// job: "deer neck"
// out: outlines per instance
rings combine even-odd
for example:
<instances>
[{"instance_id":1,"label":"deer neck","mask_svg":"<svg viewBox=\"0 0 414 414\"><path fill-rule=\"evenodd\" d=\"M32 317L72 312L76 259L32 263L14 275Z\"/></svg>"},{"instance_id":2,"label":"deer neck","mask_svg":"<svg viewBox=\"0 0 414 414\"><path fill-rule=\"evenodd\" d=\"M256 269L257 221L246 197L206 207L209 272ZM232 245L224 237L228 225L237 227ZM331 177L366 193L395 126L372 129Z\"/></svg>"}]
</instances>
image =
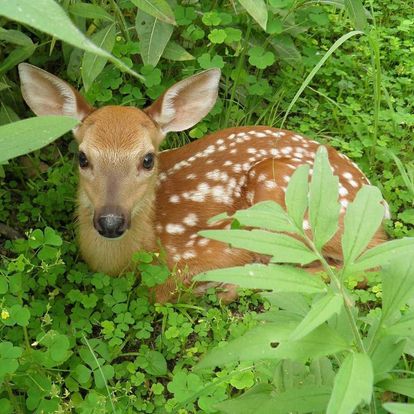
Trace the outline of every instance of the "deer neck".
<instances>
[{"instance_id":1,"label":"deer neck","mask_svg":"<svg viewBox=\"0 0 414 414\"><path fill-rule=\"evenodd\" d=\"M130 229L120 239L107 239L99 235L93 225L93 211L87 201L85 193L79 187L78 198L78 207L77 211L79 228L78 229L79 242L81 254L84 259L92 270L106 273L107 274L117 276L130 269L131 265L131 260L133 253L140 250L155 251L157 247L154 221L155 219L154 207L155 203L155 189L146 195L145 202L136 208L132 216Z\"/></svg>"}]
</instances>

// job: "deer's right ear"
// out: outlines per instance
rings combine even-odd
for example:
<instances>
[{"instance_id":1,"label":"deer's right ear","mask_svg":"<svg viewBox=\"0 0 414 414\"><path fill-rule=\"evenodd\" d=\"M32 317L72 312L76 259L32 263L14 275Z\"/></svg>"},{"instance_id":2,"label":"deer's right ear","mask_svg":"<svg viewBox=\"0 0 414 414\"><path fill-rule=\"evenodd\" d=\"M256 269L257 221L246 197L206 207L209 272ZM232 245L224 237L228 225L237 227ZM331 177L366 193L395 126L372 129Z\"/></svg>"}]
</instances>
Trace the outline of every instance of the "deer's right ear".
<instances>
[{"instance_id":1,"label":"deer's right ear","mask_svg":"<svg viewBox=\"0 0 414 414\"><path fill-rule=\"evenodd\" d=\"M81 121L90 113L94 110L80 94L72 87L67 83L59 78L41 69L26 63L20 63L18 67L21 83L22 94L25 101L31 109L37 115L64 115L73 117Z\"/></svg>"}]
</instances>

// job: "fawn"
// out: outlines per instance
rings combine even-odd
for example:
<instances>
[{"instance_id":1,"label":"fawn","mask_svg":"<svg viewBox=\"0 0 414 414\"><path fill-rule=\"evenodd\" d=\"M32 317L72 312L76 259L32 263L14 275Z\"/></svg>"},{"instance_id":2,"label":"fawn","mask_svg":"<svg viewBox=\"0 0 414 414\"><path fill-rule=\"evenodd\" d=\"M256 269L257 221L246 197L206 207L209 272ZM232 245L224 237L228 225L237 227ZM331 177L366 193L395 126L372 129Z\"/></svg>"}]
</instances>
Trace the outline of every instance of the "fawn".
<instances>
[{"instance_id":1,"label":"fawn","mask_svg":"<svg viewBox=\"0 0 414 414\"><path fill-rule=\"evenodd\" d=\"M237 127L219 131L177 149L158 152L158 147L169 131L183 131L193 126L205 116L215 104L219 90L220 70L212 69L194 75L175 84L150 106L142 110L133 107L107 106L98 109L92 108L79 93L63 80L37 67L22 62L19 67L23 98L36 115L66 115L77 118L80 122L73 132L79 144L79 181L77 214L79 222L79 239L82 256L92 269L112 275L119 275L131 265L132 254L138 250L156 251L160 243L166 251L169 269L177 268L184 284L189 285L194 275L207 270L246 264L261 258L246 250L230 248L220 242L200 237L198 231L209 227L207 220L224 211L230 213L265 200L273 200L283 206L286 187L291 175L299 165L306 163L312 165L319 143L305 138L297 133L265 126ZM329 159L335 173L340 179L339 195L342 211L339 230L325 248L327 257L340 261L343 214L349 202L353 200L358 189L369 181L353 162L332 148L328 148ZM155 290L156 301L163 302L172 300L176 289L175 281L172 277ZM385 240L385 232L379 229L371 246ZM228 286L229 290L222 295L226 301L235 298L235 289ZM212 227L221 229L230 224L225 221ZM196 290L201 294L205 288L201 284ZM309 224L305 219L303 228L309 231Z\"/></svg>"}]
</instances>

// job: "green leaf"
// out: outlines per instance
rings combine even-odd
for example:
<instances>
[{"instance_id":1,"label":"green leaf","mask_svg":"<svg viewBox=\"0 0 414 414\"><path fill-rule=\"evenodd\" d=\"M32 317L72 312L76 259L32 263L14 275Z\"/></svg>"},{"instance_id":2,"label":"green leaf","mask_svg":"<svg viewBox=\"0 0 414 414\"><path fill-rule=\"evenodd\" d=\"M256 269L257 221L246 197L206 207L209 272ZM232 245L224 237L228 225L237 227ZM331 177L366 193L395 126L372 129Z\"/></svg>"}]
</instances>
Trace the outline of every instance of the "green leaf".
<instances>
[{"instance_id":1,"label":"green leaf","mask_svg":"<svg viewBox=\"0 0 414 414\"><path fill-rule=\"evenodd\" d=\"M302 165L296 169L296 170L292 176L287 187L285 200L288 214L293 220L299 229L303 229L303 224L304 216L308 206L308 201L309 185L308 181L310 165Z\"/></svg>"},{"instance_id":2,"label":"green leaf","mask_svg":"<svg viewBox=\"0 0 414 414\"><path fill-rule=\"evenodd\" d=\"M317 249L321 250L324 245L334 236L338 228L338 222L340 206L338 202L339 190L339 181L338 177L333 175L328 159L328 153L325 147L320 146L317 152L314 164L313 174L310 186L309 205L309 215L311 227L313 235L313 240Z\"/></svg>"},{"instance_id":3,"label":"green leaf","mask_svg":"<svg viewBox=\"0 0 414 414\"><path fill-rule=\"evenodd\" d=\"M44 243L51 246L56 246L58 247L62 245L62 238L57 234L55 230L49 227L46 227L44 231Z\"/></svg>"},{"instance_id":4,"label":"green leaf","mask_svg":"<svg viewBox=\"0 0 414 414\"><path fill-rule=\"evenodd\" d=\"M297 233L297 230L291 222L290 218L282 207L273 201L265 201L258 203L247 209L237 211L232 217L237 220L242 226L257 227L279 232L286 232Z\"/></svg>"},{"instance_id":5,"label":"green leaf","mask_svg":"<svg viewBox=\"0 0 414 414\"><path fill-rule=\"evenodd\" d=\"M2 62L0 66L0 76L4 75L6 72L14 67L18 64L29 58L33 54L36 49L36 45L30 44L25 46L19 47L13 50Z\"/></svg>"},{"instance_id":6,"label":"green leaf","mask_svg":"<svg viewBox=\"0 0 414 414\"><path fill-rule=\"evenodd\" d=\"M139 11L136 16L135 26L140 42L140 53L145 65L151 65L155 67L164 51L164 50L170 39L173 31L173 26L162 21L144 12Z\"/></svg>"},{"instance_id":7,"label":"green leaf","mask_svg":"<svg viewBox=\"0 0 414 414\"><path fill-rule=\"evenodd\" d=\"M69 5L68 10L73 15L86 18L95 20L95 19L111 21L114 21L114 18L102 7L95 4L83 3L78 3Z\"/></svg>"},{"instance_id":8,"label":"green leaf","mask_svg":"<svg viewBox=\"0 0 414 414\"><path fill-rule=\"evenodd\" d=\"M139 9L155 18L160 20L171 25L176 25L174 13L170 6L166 0L131 0L132 3L136 5Z\"/></svg>"},{"instance_id":9,"label":"green leaf","mask_svg":"<svg viewBox=\"0 0 414 414\"><path fill-rule=\"evenodd\" d=\"M350 19L356 30L360 30L362 31L366 29L367 23L366 12L361 0L344 0L344 4L347 11L349 15Z\"/></svg>"},{"instance_id":10,"label":"green leaf","mask_svg":"<svg viewBox=\"0 0 414 414\"><path fill-rule=\"evenodd\" d=\"M313 330L329 319L335 314L337 314L340 312L343 305L343 300L341 295L335 294L327 294L319 300L313 304L310 311L298 326L292 334L290 340L297 340L305 336Z\"/></svg>"},{"instance_id":11,"label":"green leaf","mask_svg":"<svg viewBox=\"0 0 414 414\"><path fill-rule=\"evenodd\" d=\"M164 355L157 351L149 351L145 356L148 363L148 364L145 368L146 371L150 374L156 376L161 376L166 375L168 370L167 365Z\"/></svg>"},{"instance_id":12,"label":"green leaf","mask_svg":"<svg viewBox=\"0 0 414 414\"><path fill-rule=\"evenodd\" d=\"M8 285L7 278L4 276L0 274L0 295L4 295L8 290Z\"/></svg>"},{"instance_id":13,"label":"green leaf","mask_svg":"<svg viewBox=\"0 0 414 414\"><path fill-rule=\"evenodd\" d=\"M69 339L66 335L60 334L56 334L51 340L48 344L51 359L56 362L62 362L66 360L68 356L68 352L70 345Z\"/></svg>"},{"instance_id":14,"label":"green leaf","mask_svg":"<svg viewBox=\"0 0 414 414\"><path fill-rule=\"evenodd\" d=\"M112 365L105 365L93 371L95 383L97 388L100 389L105 388L108 381L112 379L114 375L114 369Z\"/></svg>"},{"instance_id":15,"label":"green leaf","mask_svg":"<svg viewBox=\"0 0 414 414\"><path fill-rule=\"evenodd\" d=\"M404 339L398 337L392 336L385 336L378 340L375 344L374 349L370 352L370 356L372 361L373 368L375 375L375 381L382 380L384 376L388 376L389 371L399 362L400 358L403 353L406 342Z\"/></svg>"},{"instance_id":16,"label":"green leaf","mask_svg":"<svg viewBox=\"0 0 414 414\"><path fill-rule=\"evenodd\" d=\"M29 323L30 317L31 315L29 309L18 304L14 304L10 309L10 319L20 326L27 326Z\"/></svg>"},{"instance_id":17,"label":"green leaf","mask_svg":"<svg viewBox=\"0 0 414 414\"><path fill-rule=\"evenodd\" d=\"M386 335L391 335L403 337L414 337L414 311L406 313L395 323L390 326L385 328Z\"/></svg>"},{"instance_id":18,"label":"green leaf","mask_svg":"<svg viewBox=\"0 0 414 414\"><path fill-rule=\"evenodd\" d=\"M235 230L209 230L198 232L203 237L209 238L227 243L233 247L246 249L254 252L272 256L272 262L307 264L319 258L302 242L287 235L269 232L262 230Z\"/></svg>"},{"instance_id":19,"label":"green leaf","mask_svg":"<svg viewBox=\"0 0 414 414\"><path fill-rule=\"evenodd\" d=\"M45 245L40 250L37 254L37 255L39 259L46 262L55 260L57 257L59 252L56 248L51 246Z\"/></svg>"},{"instance_id":20,"label":"green leaf","mask_svg":"<svg viewBox=\"0 0 414 414\"><path fill-rule=\"evenodd\" d=\"M414 295L414 255L411 255L402 260L398 258L390 262L390 264L384 267L381 273L382 277L383 291L382 299L383 307L383 321L387 321L387 319L400 310Z\"/></svg>"},{"instance_id":21,"label":"green leaf","mask_svg":"<svg viewBox=\"0 0 414 414\"><path fill-rule=\"evenodd\" d=\"M351 414L359 404L363 402L369 404L371 400L373 389L373 370L370 358L365 354L352 353L348 355L342 364L335 378L334 386L327 410L327 414Z\"/></svg>"},{"instance_id":22,"label":"green leaf","mask_svg":"<svg viewBox=\"0 0 414 414\"><path fill-rule=\"evenodd\" d=\"M0 164L10 159L44 147L75 127L80 121L66 116L40 116L42 117L31 118L19 121L11 124L7 124L0 127Z\"/></svg>"},{"instance_id":23,"label":"green leaf","mask_svg":"<svg viewBox=\"0 0 414 414\"><path fill-rule=\"evenodd\" d=\"M213 270L198 275L192 280L201 281L215 281L235 284L243 288L264 289L274 290L278 292L287 292L316 293L326 291L326 285L319 279L300 269L287 266L254 264L250 264L243 267L237 267Z\"/></svg>"},{"instance_id":24,"label":"green leaf","mask_svg":"<svg viewBox=\"0 0 414 414\"><path fill-rule=\"evenodd\" d=\"M258 68L259 69L264 69L272 65L275 61L275 57L273 53L266 50L259 46L257 46L252 48L248 51L249 59L248 59L250 64Z\"/></svg>"},{"instance_id":25,"label":"green leaf","mask_svg":"<svg viewBox=\"0 0 414 414\"><path fill-rule=\"evenodd\" d=\"M181 46L175 42L171 41L169 41L163 52L162 57L169 60L176 61L183 61L192 60L196 58L188 52Z\"/></svg>"},{"instance_id":26,"label":"green leaf","mask_svg":"<svg viewBox=\"0 0 414 414\"><path fill-rule=\"evenodd\" d=\"M388 264L392 259L403 256L406 257L412 257L414 254L414 237L407 237L404 238L387 242L370 249L361 255L355 262L348 267L348 272L356 272Z\"/></svg>"},{"instance_id":27,"label":"green leaf","mask_svg":"<svg viewBox=\"0 0 414 414\"><path fill-rule=\"evenodd\" d=\"M88 382L90 380L92 371L89 368L82 364L78 364L75 369L74 373L76 378L79 382L79 383L84 384Z\"/></svg>"},{"instance_id":28,"label":"green leaf","mask_svg":"<svg viewBox=\"0 0 414 414\"><path fill-rule=\"evenodd\" d=\"M85 52L82 61L81 72L83 83L86 91L89 89L93 82L102 71L107 63L108 59L90 52ZM111 52L115 43L116 31L115 24L111 24L94 34L91 38L97 46L106 51Z\"/></svg>"},{"instance_id":29,"label":"green leaf","mask_svg":"<svg viewBox=\"0 0 414 414\"><path fill-rule=\"evenodd\" d=\"M276 343L287 340L299 322L299 318L295 319L290 319L285 320L281 319L274 322L261 323L260 325L253 328L240 337L226 342L223 346L214 348L207 353L195 367L195 370L199 370L223 365L237 361L259 361L265 359L271 359L277 350L270 345Z\"/></svg>"},{"instance_id":30,"label":"green leaf","mask_svg":"<svg viewBox=\"0 0 414 414\"><path fill-rule=\"evenodd\" d=\"M266 4L264 0L238 0L243 7L253 18L262 28L264 30L266 30L268 16L268 12Z\"/></svg>"},{"instance_id":31,"label":"green leaf","mask_svg":"<svg viewBox=\"0 0 414 414\"><path fill-rule=\"evenodd\" d=\"M21 46L26 46L33 45L33 44L32 40L28 36L21 32L17 30L7 30L1 27L0 28L0 40L15 44Z\"/></svg>"},{"instance_id":32,"label":"green leaf","mask_svg":"<svg viewBox=\"0 0 414 414\"><path fill-rule=\"evenodd\" d=\"M31 0L15 0L11 2L7 0L0 0L0 15L16 21L25 24L59 39L81 49L98 55L108 59L122 70L137 78L142 80L143 77L131 69L123 62L104 50L98 47L92 42L75 26L62 8L53 0L37 0L34 2Z\"/></svg>"},{"instance_id":33,"label":"green leaf","mask_svg":"<svg viewBox=\"0 0 414 414\"><path fill-rule=\"evenodd\" d=\"M382 405L386 410L393 414L413 414L414 410L414 404L393 403L386 403Z\"/></svg>"},{"instance_id":34,"label":"green leaf","mask_svg":"<svg viewBox=\"0 0 414 414\"><path fill-rule=\"evenodd\" d=\"M222 402L216 405L220 412L228 414L249 414L253 413L258 414L285 414L292 413L303 414L313 412L322 412L325 408L328 401L331 390L329 386L323 386L306 385L293 389L289 389L283 392L277 392L273 389L264 389L259 392L247 392L240 397Z\"/></svg>"},{"instance_id":35,"label":"green leaf","mask_svg":"<svg viewBox=\"0 0 414 414\"><path fill-rule=\"evenodd\" d=\"M361 254L368 245L380 226L384 217L384 207L381 203L382 197L378 188L371 186L364 186L358 192L353 202L349 205L345 214L344 223L344 232L342 238L342 248L345 265L349 263L353 263L357 257Z\"/></svg>"},{"instance_id":36,"label":"green leaf","mask_svg":"<svg viewBox=\"0 0 414 414\"><path fill-rule=\"evenodd\" d=\"M294 67L296 67L302 63L302 57L299 51L295 45L293 41L291 36L283 34L278 35L274 35L269 38L269 42L275 51L277 55L281 60Z\"/></svg>"},{"instance_id":37,"label":"green leaf","mask_svg":"<svg viewBox=\"0 0 414 414\"><path fill-rule=\"evenodd\" d=\"M322 324L307 335L296 341L287 340L282 342L277 348L273 358L278 359L291 359L297 361L305 361L311 358L316 358L337 353L349 348L348 342L333 329L326 324Z\"/></svg>"},{"instance_id":38,"label":"green leaf","mask_svg":"<svg viewBox=\"0 0 414 414\"><path fill-rule=\"evenodd\" d=\"M382 388L382 389L400 394L407 396L414 399L414 379L410 378L411 379L405 379L397 378L395 379L389 379L381 382L376 385Z\"/></svg>"}]
</instances>

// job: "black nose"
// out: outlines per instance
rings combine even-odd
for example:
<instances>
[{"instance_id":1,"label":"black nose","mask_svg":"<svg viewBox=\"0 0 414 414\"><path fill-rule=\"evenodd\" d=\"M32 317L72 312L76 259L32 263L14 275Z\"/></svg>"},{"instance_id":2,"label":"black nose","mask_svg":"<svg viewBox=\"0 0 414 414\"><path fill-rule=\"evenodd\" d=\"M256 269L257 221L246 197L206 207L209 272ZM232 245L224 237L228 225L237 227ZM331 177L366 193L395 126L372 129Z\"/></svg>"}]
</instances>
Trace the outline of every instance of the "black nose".
<instances>
[{"instance_id":1,"label":"black nose","mask_svg":"<svg viewBox=\"0 0 414 414\"><path fill-rule=\"evenodd\" d=\"M116 238L121 236L126 230L126 221L123 215L113 214L105 214L98 217L97 226L95 226L98 232L103 236L107 238Z\"/></svg>"}]
</instances>

